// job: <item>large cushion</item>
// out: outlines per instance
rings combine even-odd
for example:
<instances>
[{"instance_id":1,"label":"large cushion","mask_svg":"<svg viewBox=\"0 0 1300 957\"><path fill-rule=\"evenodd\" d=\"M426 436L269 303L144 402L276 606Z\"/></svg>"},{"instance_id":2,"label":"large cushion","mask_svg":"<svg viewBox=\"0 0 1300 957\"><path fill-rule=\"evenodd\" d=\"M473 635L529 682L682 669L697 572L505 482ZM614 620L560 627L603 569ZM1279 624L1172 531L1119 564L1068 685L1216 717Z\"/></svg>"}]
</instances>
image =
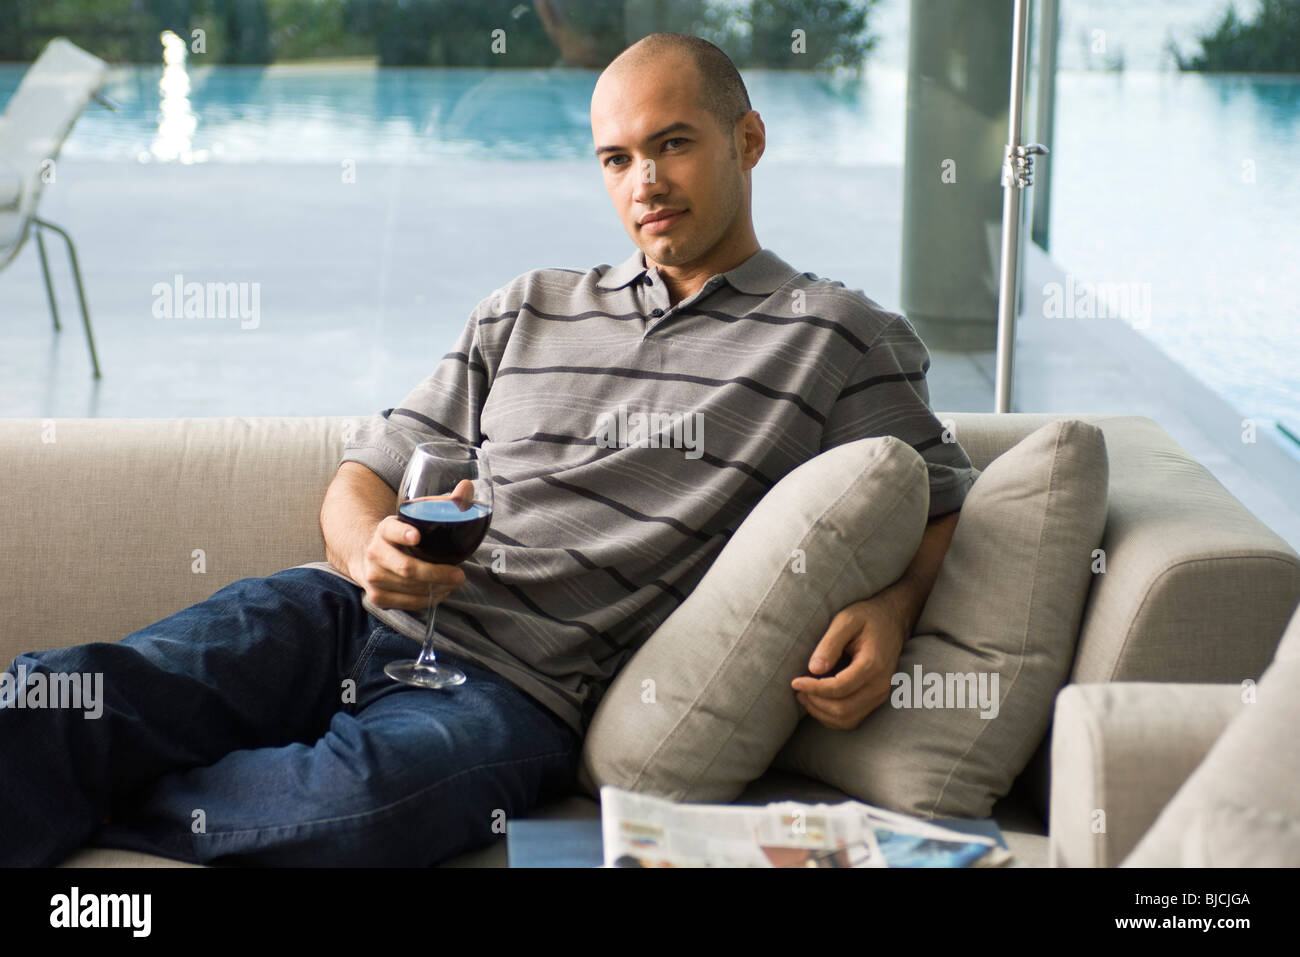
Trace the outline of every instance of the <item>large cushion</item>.
<instances>
[{"instance_id":1,"label":"large cushion","mask_svg":"<svg viewBox=\"0 0 1300 957\"><path fill-rule=\"evenodd\" d=\"M789 684L807 670L808 661L833 616L845 606L887 587L903 574L919 547L930 507L926 463L914 449L894 436L846 442L811 458L783 477L746 517L689 596L653 634L612 680L596 712L584 743L578 781L594 797L605 783L685 801L729 802L763 772L804 713Z\"/></svg>"},{"instance_id":2,"label":"large cushion","mask_svg":"<svg viewBox=\"0 0 1300 957\"><path fill-rule=\"evenodd\" d=\"M1006 794L1048 730L1055 693L1067 680L1107 512L1108 459L1101 429L1077 420L1059 420L1043 426L988 464L966 496L949 548L913 636L903 646L890 698L850 731L830 729L808 716L773 762L777 768L801 773L835 786L868 803L923 817L988 818L995 801Z\"/></svg>"}]
</instances>

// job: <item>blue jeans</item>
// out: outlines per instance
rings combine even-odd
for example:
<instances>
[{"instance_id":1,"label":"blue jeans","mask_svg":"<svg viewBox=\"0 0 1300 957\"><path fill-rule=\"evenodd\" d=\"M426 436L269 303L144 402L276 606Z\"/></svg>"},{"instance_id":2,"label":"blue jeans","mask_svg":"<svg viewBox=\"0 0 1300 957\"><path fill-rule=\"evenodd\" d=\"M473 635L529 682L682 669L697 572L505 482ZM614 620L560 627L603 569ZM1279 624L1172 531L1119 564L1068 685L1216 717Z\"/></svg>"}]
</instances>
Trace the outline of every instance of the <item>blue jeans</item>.
<instances>
[{"instance_id":1,"label":"blue jeans","mask_svg":"<svg viewBox=\"0 0 1300 957\"><path fill-rule=\"evenodd\" d=\"M316 569L289 569L267 577L241 579L199 603L121 639L23 654L8 669L24 665L29 685L34 672L102 674L102 716L91 720L74 708L0 708L0 864L53 866L83 844L134 849L198 863L309 866L427 866L501 838L507 819L573 789L581 739L565 722L511 683L469 660L440 655L466 672L467 682L451 689L427 690L396 683L382 671L389 660L415 657L419 646L364 611L359 587Z\"/></svg>"}]
</instances>

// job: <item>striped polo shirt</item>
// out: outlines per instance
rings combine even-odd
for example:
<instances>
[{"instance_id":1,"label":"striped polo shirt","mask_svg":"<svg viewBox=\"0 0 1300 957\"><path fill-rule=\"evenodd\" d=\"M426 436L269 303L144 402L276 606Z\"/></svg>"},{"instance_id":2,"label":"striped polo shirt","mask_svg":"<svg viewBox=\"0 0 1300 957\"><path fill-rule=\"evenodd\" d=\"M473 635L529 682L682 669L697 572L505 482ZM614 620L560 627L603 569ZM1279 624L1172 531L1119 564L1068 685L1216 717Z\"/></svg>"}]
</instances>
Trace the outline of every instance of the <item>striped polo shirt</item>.
<instances>
[{"instance_id":1,"label":"striped polo shirt","mask_svg":"<svg viewBox=\"0 0 1300 957\"><path fill-rule=\"evenodd\" d=\"M897 435L928 462L931 518L959 509L977 474L959 443L948 441L930 407L925 377L931 358L908 321L840 283L799 272L765 248L673 306L663 279L638 250L619 265L580 270L547 267L520 275L477 304L452 351L396 406L372 416L350 438L341 461L362 463L397 490L410 452L419 442L453 437L485 448L494 477L495 508L487 538L463 568L467 581L438 606L435 649L469 658L510 680L583 735L613 674L691 592L742 520L779 478L822 450L863 437ZM406 635L423 638L422 618L403 611L378 609L367 601L367 610Z\"/></svg>"}]
</instances>

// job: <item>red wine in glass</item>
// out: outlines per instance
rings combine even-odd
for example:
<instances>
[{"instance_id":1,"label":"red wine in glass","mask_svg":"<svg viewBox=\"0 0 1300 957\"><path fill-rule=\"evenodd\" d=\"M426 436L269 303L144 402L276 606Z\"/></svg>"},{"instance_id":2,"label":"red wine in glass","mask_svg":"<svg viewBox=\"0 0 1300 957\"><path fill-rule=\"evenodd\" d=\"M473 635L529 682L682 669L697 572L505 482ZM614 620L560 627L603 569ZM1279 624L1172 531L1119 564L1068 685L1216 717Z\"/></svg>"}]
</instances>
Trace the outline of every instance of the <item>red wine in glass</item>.
<instances>
[{"instance_id":1,"label":"red wine in glass","mask_svg":"<svg viewBox=\"0 0 1300 957\"><path fill-rule=\"evenodd\" d=\"M407 501L399 509L399 518L420 530L419 544L409 547L419 557L437 564L458 564L471 556L486 535L491 517L491 508L478 502L471 502L468 508L462 510L459 504L451 499L416 499Z\"/></svg>"}]
</instances>

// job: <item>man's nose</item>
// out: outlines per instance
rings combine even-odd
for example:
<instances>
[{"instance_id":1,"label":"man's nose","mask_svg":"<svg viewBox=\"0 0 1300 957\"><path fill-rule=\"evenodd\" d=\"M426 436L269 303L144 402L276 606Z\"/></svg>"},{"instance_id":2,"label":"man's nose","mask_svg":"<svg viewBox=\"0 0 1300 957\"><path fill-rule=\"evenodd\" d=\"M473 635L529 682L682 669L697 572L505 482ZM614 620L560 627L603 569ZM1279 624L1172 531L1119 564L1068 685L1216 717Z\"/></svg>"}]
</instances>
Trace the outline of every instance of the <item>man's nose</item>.
<instances>
[{"instance_id":1,"label":"man's nose","mask_svg":"<svg viewBox=\"0 0 1300 957\"><path fill-rule=\"evenodd\" d=\"M655 198L666 193L667 189L652 161L642 161L633 172L633 192L632 197L635 202L652 206Z\"/></svg>"}]
</instances>

